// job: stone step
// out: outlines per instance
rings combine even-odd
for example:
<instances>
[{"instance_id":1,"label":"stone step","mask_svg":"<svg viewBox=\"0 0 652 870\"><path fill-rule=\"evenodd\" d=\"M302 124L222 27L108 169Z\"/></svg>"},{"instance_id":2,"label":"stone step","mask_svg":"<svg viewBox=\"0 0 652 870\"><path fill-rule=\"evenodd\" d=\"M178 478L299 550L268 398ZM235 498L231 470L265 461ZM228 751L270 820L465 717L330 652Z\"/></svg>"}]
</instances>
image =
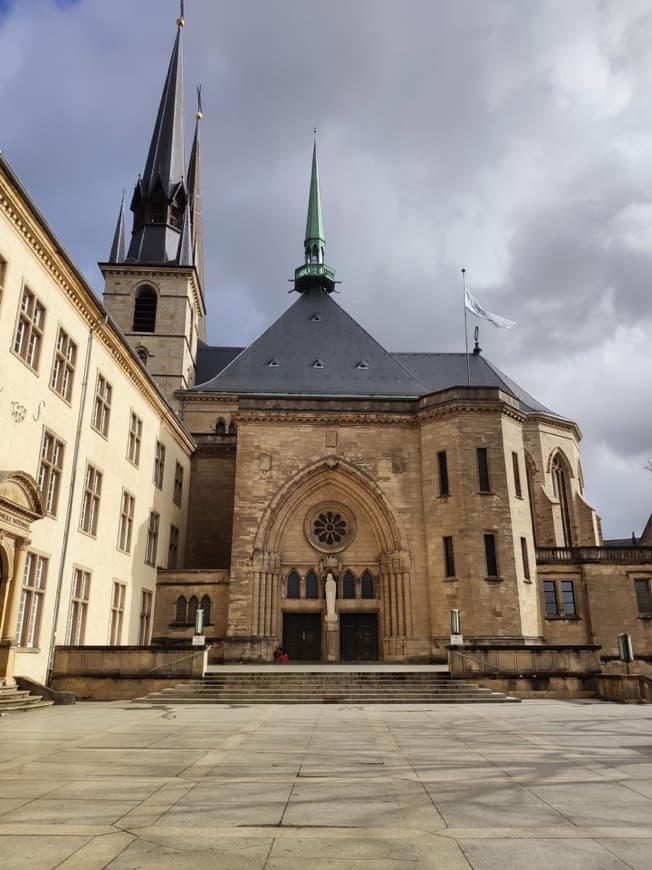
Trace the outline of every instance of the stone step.
<instances>
[{"instance_id":1,"label":"stone step","mask_svg":"<svg viewBox=\"0 0 652 870\"><path fill-rule=\"evenodd\" d=\"M253 704L362 704L366 705L379 704L428 704L491 703L519 702L519 699L497 693L492 693L488 696L468 695L459 695L453 698L437 698L417 696L406 698L394 696L373 696L363 699L356 695L352 696L343 696L299 698L295 696L259 696L254 699L237 696L224 696L218 699L198 698L194 697L186 698L154 697L150 696L134 699L137 702L163 706L176 703L192 706L205 705L225 705L229 704L249 706Z\"/></svg>"},{"instance_id":2,"label":"stone step","mask_svg":"<svg viewBox=\"0 0 652 870\"><path fill-rule=\"evenodd\" d=\"M18 712L44 708L52 706L54 702L50 700L45 700L39 695L33 695L27 690L22 690L15 686L10 686L2 685L0 688L0 713L11 712Z\"/></svg>"}]
</instances>

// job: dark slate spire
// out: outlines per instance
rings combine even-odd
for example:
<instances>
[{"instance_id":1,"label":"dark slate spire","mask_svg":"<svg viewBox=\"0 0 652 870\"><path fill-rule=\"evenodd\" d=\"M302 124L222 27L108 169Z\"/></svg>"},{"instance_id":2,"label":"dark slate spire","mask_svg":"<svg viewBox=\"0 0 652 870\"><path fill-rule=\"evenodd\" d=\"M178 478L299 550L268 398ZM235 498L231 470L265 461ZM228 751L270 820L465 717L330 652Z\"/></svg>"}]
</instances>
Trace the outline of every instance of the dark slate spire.
<instances>
[{"instance_id":1,"label":"dark slate spire","mask_svg":"<svg viewBox=\"0 0 652 870\"><path fill-rule=\"evenodd\" d=\"M125 260L125 252L126 248L125 241L125 192L123 192L120 209L109 258L109 263L123 263Z\"/></svg>"},{"instance_id":2,"label":"dark slate spire","mask_svg":"<svg viewBox=\"0 0 652 870\"><path fill-rule=\"evenodd\" d=\"M194 264L197 270L202 291L204 287L204 267L202 213L201 194L201 163L200 140L200 123L203 116L201 94L201 86L197 86L198 107L195 115L196 121L195 131L188 171L188 194L193 234L193 244Z\"/></svg>"},{"instance_id":3,"label":"dark slate spire","mask_svg":"<svg viewBox=\"0 0 652 870\"><path fill-rule=\"evenodd\" d=\"M187 204L185 210L182 231L178 249L177 264L181 266L185 266L189 267L195 265L194 260L193 242L192 244L193 233L190 204Z\"/></svg>"},{"instance_id":4,"label":"dark slate spire","mask_svg":"<svg viewBox=\"0 0 652 870\"><path fill-rule=\"evenodd\" d=\"M183 57L182 34L184 20L181 16L177 21L177 33L158 111L144 173L137 183L131 205L134 216L134 226L127 261L154 264L170 264L176 261L184 212L187 201L185 177L184 113L183 98Z\"/></svg>"},{"instance_id":5,"label":"dark slate spire","mask_svg":"<svg viewBox=\"0 0 652 870\"><path fill-rule=\"evenodd\" d=\"M295 289L299 292L304 292L315 287L319 287L330 293L335 289L335 270L329 266L325 264L325 243L322 216L315 128L309 198L304 245L305 264L295 270Z\"/></svg>"}]
</instances>

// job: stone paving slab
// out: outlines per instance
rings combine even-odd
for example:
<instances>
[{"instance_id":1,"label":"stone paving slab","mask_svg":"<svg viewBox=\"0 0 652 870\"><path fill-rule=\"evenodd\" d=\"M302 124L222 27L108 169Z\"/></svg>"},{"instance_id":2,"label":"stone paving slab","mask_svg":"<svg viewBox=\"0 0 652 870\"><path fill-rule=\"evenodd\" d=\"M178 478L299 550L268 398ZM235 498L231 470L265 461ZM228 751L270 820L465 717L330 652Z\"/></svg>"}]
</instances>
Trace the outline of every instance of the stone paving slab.
<instances>
[{"instance_id":1,"label":"stone paving slab","mask_svg":"<svg viewBox=\"0 0 652 870\"><path fill-rule=\"evenodd\" d=\"M652 708L598 703L525 701L521 705L255 706L157 707L120 702L77 705L5 716L0 721L0 744L5 749L0 769L0 870L168 870L370 870L520 870L533 866L546 870L652 870Z\"/></svg>"}]
</instances>

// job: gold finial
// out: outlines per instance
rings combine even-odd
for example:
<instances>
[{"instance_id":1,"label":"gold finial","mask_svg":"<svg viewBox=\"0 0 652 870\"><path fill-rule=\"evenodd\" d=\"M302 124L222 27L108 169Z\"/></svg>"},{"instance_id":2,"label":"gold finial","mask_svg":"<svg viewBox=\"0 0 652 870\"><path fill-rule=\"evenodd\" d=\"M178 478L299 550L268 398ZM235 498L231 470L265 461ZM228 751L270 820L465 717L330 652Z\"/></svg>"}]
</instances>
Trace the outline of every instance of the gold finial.
<instances>
[{"instance_id":1,"label":"gold finial","mask_svg":"<svg viewBox=\"0 0 652 870\"><path fill-rule=\"evenodd\" d=\"M180 14L177 19L176 23L178 27L182 27L185 25L184 10L184 0L180 0Z\"/></svg>"}]
</instances>

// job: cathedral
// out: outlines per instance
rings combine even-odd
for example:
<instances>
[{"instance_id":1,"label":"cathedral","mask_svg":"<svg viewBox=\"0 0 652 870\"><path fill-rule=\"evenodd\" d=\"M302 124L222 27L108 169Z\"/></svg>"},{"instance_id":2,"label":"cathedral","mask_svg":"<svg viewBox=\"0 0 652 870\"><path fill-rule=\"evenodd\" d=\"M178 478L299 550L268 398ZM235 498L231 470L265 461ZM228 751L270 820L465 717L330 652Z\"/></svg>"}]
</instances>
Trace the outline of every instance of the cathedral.
<instances>
[{"instance_id":1,"label":"cathedral","mask_svg":"<svg viewBox=\"0 0 652 870\"><path fill-rule=\"evenodd\" d=\"M313 148L305 236L298 240L292 304L249 347L207 345L201 195L201 105L196 113L192 151L186 160L182 46L184 21L180 19L147 157L130 202L130 234L123 200L108 261L99 263L105 282L102 306L64 254L55 255L56 239L5 160L1 162L0 317L6 321L2 351L19 379L25 423L12 421L25 445L17 468L6 438L0 449L0 667L45 679L55 645L190 645L200 615L213 662L270 661L279 644L298 662L445 662L451 636L451 610L459 611L464 642L530 647L595 645L606 658L617 655L617 634L630 632L638 659L652 658L652 523L637 541L604 541L596 511L585 501L578 424L544 406L484 357L477 345L471 354L388 350L379 344L335 299L336 271L327 261L316 141ZM74 308L80 331L61 326L65 306ZM0 397L0 413L19 414L7 388ZM29 263L40 258L39 272L29 277Z\"/></svg>"}]
</instances>

